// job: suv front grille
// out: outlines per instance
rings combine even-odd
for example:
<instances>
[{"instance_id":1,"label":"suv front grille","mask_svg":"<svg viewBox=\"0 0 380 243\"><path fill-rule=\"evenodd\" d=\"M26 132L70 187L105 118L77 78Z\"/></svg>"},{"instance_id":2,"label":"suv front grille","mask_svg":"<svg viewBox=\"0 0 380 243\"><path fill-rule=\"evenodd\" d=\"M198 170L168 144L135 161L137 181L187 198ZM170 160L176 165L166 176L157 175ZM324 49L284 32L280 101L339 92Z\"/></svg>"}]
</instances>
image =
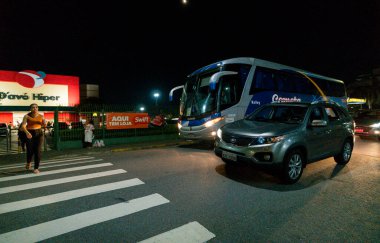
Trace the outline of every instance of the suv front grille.
<instances>
[{"instance_id":1,"label":"suv front grille","mask_svg":"<svg viewBox=\"0 0 380 243\"><path fill-rule=\"evenodd\" d=\"M224 133L222 135L222 140L227 143L230 143L237 146L247 146L251 143L253 139L249 137L238 136L236 135L232 135Z\"/></svg>"}]
</instances>

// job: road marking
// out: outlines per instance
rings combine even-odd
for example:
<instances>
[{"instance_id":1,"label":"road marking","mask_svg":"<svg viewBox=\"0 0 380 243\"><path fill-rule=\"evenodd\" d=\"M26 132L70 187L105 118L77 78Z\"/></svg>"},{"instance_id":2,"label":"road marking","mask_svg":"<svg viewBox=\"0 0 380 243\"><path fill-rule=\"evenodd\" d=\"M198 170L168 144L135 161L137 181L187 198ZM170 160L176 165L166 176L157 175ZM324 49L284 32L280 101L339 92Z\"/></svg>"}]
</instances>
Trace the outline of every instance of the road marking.
<instances>
[{"instance_id":1,"label":"road marking","mask_svg":"<svg viewBox=\"0 0 380 243\"><path fill-rule=\"evenodd\" d=\"M93 159L95 160L79 161L67 163L58 162L48 163L48 165L44 164L43 165L42 167L44 168L61 167L59 166L73 165L87 163L103 161L103 159ZM21 166L15 166L7 168L7 169L16 168L21 168L25 170L25 165Z\"/></svg>"},{"instance_id":2,"label":"road marking","mask_svg":"<svg viewBox=\"0 0 380 243\"><path fill-rule=\"evenodd\" d=\"M215 235L200 224L195 221L171 230L155 236L142 241L139 243L175 243L179 242L184 243L188 243L205 242L215 237Z\"/></svg>"},{"instance_id":3,"label":"road marking","mask_svg":"<svg viewBox=\"0 0 380 243\"><path fill-rule=\"evenodd\" d=\"M118 170L114 170L108 171L95 173L77 176L69 177L58 179L39 182L33 183L29 183L21 185L0 188L0 194L2 194L19 191L37 188L43 187L60 184L66 183L83 180L113 175L117 174L126 173L126 171L122 169L116 169Z\"/></svg>"},{"instance_id":4,"label":"road marking","mask_svg":"<svg viewBox=\"0 0 380 243\"><path fill-rule=\"evenodd\" d=\"M94 159L94 157L76 157L72 159L65 159L52 160L42 161L39 163L45 165L49 164L53 164L65 162L74 161L90 159ZM1 166L0 165L0 170L6 169L21 168L25 168L25 164L22 165L12 166L7 165Z\"/></svg>"},{"instance_id":5,"label":"road marking","mask_svg":"<svg viewBox=\"0 0 380 243\"><path fill-rule=\"evenodd\" d=\"M58 202L65 201L76 198L82 197L115 190L121 189L138 185L144 184L145 183L135 177L134 179L132 179L111 183L90 187L50 195L24 200L2 204L0 204L0 214L21 210L34 207L50 204Z\"/></svg>"},{"instance_id":6,"label":"road marking","mask_svg":"<svg viewBox=\"0 0 380 243\"><path fill-rule=\"evenodd\" d=\"M13 231L6 233L0 235L0 242L10 242L25 243L41 241L73 231L93 225L114 219L126 216L143 210L164 204L170 201L159 194L152 194L147 196L131 200L127 202L120 203L102 208L96 209L73 215L50 221Z\"/></svg>"},{"instance_id":7,"label":"road marking","mask_svg":"<svg viewBox=\"0 0 380 243\"><path fill-rule=\"evenodd\" d=\"M86 163L95 162L103 161L103 159L94 159L96 160L80 161L72 162L68 163L64 163L54 164L44 165L41 167L46 168L60 167L62 166L73 165Z\"/></svg>"},{"instance_id":8,"label":"road marking","mask_svg":"<svg viewBox=\"0 0 380 243\"><path fill-rule=\"evenodd\" d=\"M102 163L100 164L99 164L83 166L76 167L63 169L50 171L42 172L41 172L38 174L31 173L23 175L9 176L0 178L0 182L14 180L29 178L38 176L42 176L55 174L69 172L83 170L88 169L114 165L111 163Z\"/></svg>"}]
</instances>

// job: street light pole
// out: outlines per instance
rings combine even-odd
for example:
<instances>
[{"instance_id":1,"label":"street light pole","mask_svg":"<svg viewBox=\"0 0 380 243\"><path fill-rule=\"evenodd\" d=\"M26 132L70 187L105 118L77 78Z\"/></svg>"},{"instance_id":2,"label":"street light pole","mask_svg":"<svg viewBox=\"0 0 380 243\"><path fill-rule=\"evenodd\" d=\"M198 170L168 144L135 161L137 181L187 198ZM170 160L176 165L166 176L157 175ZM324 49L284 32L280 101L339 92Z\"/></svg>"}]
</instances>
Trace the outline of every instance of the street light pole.
<instances>
[{"instance_id":1,"label":"street light pole","mask_svg":"<svg viewBox=\"0 0 380 243\"><path fill-rule=\"evenodd\" d=\"M160 95L158 92L154 93L153 95L155 98L155 104L157 107L157 101Z\"/></svg>"}]
</instances>

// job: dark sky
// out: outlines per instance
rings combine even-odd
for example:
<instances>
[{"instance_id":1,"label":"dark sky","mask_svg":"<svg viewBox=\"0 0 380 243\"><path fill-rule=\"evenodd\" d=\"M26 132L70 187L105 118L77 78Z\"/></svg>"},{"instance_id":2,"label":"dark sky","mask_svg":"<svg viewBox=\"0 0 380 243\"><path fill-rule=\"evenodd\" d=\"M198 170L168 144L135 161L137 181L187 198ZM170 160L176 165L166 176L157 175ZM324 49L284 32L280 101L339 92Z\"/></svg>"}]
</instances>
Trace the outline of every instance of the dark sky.
<instances>
[{"instance_id":1,"label":"dark sky","mask_svg":"<svg viewBox=\"0 0 380 243\"><path fill-rule=\"evenodd\" d=\"M17 71L26 69L39 70L52 74L72 75L79 76L82 83L92 83L99 84L101 98L108 103L150 104L154 102L150 92L155 89L160 90L163 95L161 102L167 102L169 90L175 86L183 84L184 78L194 70L208 64L224 59L236 57L255 57L296 67L351 82L359 74L370 72L372 68L380 66L380 1L345 0L329 1L308 1L232 0L228 1L216 0L188 0L188 5L184 6L181 0L97 1L74 1L70 0L54 1L24 1L0 0L0 69Z\"/></svg>"}]
</instances>

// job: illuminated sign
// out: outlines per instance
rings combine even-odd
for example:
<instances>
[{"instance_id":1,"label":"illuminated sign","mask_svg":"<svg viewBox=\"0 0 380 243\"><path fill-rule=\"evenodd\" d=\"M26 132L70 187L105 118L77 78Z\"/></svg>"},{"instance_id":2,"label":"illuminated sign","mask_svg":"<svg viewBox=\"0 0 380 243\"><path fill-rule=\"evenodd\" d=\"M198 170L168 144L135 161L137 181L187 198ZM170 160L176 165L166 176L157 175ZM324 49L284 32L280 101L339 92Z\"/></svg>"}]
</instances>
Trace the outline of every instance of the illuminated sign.
<instances>
[{"instance_id":1,"label":"illuminated sign","mask_svg":"<svg viewBox=\"0 0 380 243\"><path fill-rule=\"evenodd\" d=\"M347 103L350 104L364 104L366 103L366 99L356 98L348 98Z\"/></svg>"},{"instance_id":2,"label":"illuminated sign","mask_svg":"<svg viewBox=\"0 0 380 243\"><path fill-rule=\"evenodd\" d=\"M32 103L36 103L40 106L68 106L68 89L67 85L48 85L46 84L41 87L32 89L23 87L16 83L6 82L2 82L0 90L0 104L3 106L12 106L16 105L21 106L28 106Z\"/></svg>"},{"instance_id":3,"label":"illuminated sign","mask_svg":"<svg viewBox=\"0 0 380 243\"><path fill-rule=\"evenodd\" d=\"M25 70L20 72L8 71L4 71L0 70L0 106L28 106L32 103L36 103L40 106L74 106L79 104L79 78L74 76L70 76L47 74L41 71L37 71Z\"/></svg>"},{"instance_id":4,"label":"illuminated sign","mask_svg":"<svg viewBox=\"0 0 380 243\"><path fill-rule=\"evenodd\" d=\"M150 122L150 118L147 113L107 113L106 116L106 128L107 130L118 129L123 129L142 128L148 128L149 122Z\"/></svg>"}]
</instances>

